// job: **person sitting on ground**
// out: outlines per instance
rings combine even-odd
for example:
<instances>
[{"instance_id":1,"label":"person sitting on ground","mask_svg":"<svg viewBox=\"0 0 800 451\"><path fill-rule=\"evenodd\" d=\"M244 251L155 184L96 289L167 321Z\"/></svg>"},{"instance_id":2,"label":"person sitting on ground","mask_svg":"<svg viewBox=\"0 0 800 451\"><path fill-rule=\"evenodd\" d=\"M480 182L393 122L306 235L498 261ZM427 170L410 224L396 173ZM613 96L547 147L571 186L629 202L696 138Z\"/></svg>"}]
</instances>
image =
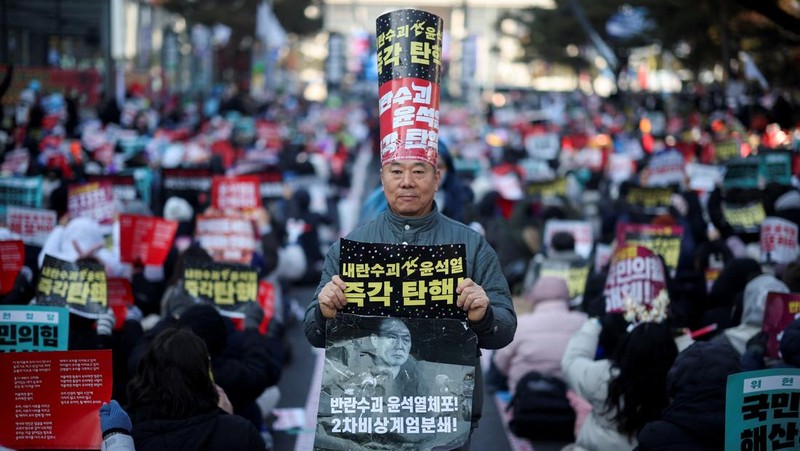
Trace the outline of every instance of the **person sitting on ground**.
<instances>
[{"instance_id":1,"label":"person sitting on ground","mask_svg":"<svg viewBox=\"0 0 800 451\"><path fill-rule=\"evenodd\" d=\"M154 339L138 366L136 375L128 386L129 403L127 407L133 424L131 434L138 451L171 449L200 450L265 450L265 444L261 436L253 425L245 419L231 414L232 408L225 394L213 381L210 356L203 340L187 329L167 329Z\"/></svg>"}]
</instances>

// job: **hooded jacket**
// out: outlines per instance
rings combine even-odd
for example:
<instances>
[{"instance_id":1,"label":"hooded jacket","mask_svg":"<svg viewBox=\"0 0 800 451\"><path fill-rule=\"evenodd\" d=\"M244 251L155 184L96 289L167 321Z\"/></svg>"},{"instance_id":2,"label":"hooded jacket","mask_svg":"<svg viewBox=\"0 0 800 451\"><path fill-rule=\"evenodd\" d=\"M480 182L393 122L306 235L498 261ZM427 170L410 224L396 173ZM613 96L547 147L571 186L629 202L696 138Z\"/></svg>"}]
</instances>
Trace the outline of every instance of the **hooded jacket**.
<instances>
[{"instance_id":1,"label":"hooded jacket","mask_svg":"<svg viewBox=\"0 0 800 451\"><path fill-rule=\"evenodd\" d=\"M348 239L362 242L418 245L463 243L466 247L466 275L483 288L491 302L483 319L468 325L478 336L478 348L499 349L511 343L517 324L517 320L513 307L507 282L501 271L497 255L484 238L474 230L441 214L434 203L432 211L424 216L416 218L401 217L388 209L375 219L357 228L348 235ZM313 346L322 348L326 345L325 321L319 306L317 297L322 289L339 271L340 242L336 241L327 253L321 279L311 303L306 311L304 323L306 337ZM482 372L478 363L473 401L473 424L479 420L483 403L483 389Z\"/></svg>"},{"instance_id":2,"label":"hooded jacket","mask_svg":"<svg viewBox=\"0 0 800 451\"><path fill-rule=\"evenodd\" d=\"M768 274L763 274L748 282L745 288L743 298L743 307L741 323L737 326L726 329L722 335L736 351L740 356L745 352L747 341L761 331L764 316L767 292L789 293L788 287L773 276ZM722 339L721 336L714 340Z\"/></svg>"},{"instance_id":3,"label":"hooded jacket","mask_svg":"<svg viewBox=\"0 0 800 451\"><path fill-rule=\"evenodd\" d=\"M261 436L252 424L243 418L235 415L229 415L219 409L206 414L179 420L151 420L139 422L135 422L131 434L134 440L137 451L178 451L182 450L191 451L237 450L260 451L265 450L265 444Z\"/></svg>"},{"instance_id":4,"label":"hooded jacket","mask_svg":"<svg viewBox=\"0 0 800 451\"><path fill-rule=\"evenodd\" d=\"M740 371L739 358L731 348L720 343L704 342L697 342L679 354L667 376L667 391L672 401L663 412L660 420L648 423L643 427L638 436L639 444L638 451L701 451L724 450L725 434L725 400L728 375Z\"/></svg>"}]
</instances>

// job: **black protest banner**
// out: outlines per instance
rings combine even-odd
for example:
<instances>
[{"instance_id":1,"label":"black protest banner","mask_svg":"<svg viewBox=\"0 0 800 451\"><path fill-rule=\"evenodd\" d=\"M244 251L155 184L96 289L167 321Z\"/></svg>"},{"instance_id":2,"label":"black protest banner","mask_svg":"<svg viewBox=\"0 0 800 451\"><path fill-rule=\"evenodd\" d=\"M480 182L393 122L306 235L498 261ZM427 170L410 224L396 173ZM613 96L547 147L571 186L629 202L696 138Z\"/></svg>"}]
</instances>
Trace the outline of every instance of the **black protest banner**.
<instances>
[{"instance_id":1,"label":"black protest banner","mask_svg":"<svg viewBox=\"0 0 800 451\"><path fill-rule=\"evenodd\" d=\"M104 313L108 305L107 282L105 270L102 264L88 261L76 262L64 261L46 254L44 259L42 269L37 287L36 298L37 305L54 306L68 306L72 313L92 319L96 319L100 313Z\"/></svg>"},{"instance_id":2,"label":"black protest banner","mask_svg":"<svg viewBox=\"0 0 800 451\"><path fill-rule=\"evenodd\" d=\"M456 305L456 287L466 276L466 252L464 244L434 245L403 245L376 243L365 243L344 239L340 241L340 264L339 273L347 286L345 293L348 302L343 311L349 314L426 318L447 318L466 319L466 313Z\"/></svg>"},{"instance_id":3,"label":"black protest banner","mask_svg":"<svg viewBox=\"0 0 800 451\"><path fill-rule=\"evenodd\" d=\"M183 275L185 291L191 296L202 301L215 305L223 315L231 317L244 317L243 311L245 304L257 301L258 287L258 276L256 270L247 266L221 263L195 262L186 262Z\"/></svg>"}]
</instances>

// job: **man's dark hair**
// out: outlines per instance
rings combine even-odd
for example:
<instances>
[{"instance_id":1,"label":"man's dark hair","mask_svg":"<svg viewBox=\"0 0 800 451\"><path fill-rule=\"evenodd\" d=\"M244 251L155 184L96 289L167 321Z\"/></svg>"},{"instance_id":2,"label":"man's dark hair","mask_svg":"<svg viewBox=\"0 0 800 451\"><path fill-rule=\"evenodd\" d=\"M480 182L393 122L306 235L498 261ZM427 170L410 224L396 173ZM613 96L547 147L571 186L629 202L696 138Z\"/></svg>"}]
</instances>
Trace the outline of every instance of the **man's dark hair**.
<instances>
[{"instance_id":1,"label":"man's dark hair","mask_svg":"<svg viewBox=\"0 0 800 451\"><path fill-rule=\"evenodd\" d=\"M561 231L554 234L551 239L551 248L556 251L573 251L575 247L575 240L572 234L565 231Z\"/></svg>"}]
</instances>

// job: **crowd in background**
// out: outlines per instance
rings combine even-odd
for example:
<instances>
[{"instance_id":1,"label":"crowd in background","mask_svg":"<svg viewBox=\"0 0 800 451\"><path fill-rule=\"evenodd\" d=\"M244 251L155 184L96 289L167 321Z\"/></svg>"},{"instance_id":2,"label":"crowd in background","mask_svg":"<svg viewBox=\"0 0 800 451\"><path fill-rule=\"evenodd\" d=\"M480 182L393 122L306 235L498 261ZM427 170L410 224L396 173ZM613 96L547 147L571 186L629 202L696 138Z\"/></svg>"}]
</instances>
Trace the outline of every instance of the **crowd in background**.
<instances>
[{"instance_id":1,"label":"crowd in background","mask_svg":"<svg viewBox=\"0 0 800 451\"><path fill-rule=\"evenodd\" d=\"M759 231L739 231L725 214L726 206L760 202L766 214L800 225L800 116L786 93L764 92L733 100L714 90L690 95L625 94L606 99L577 93L504 93L506 105L479 108L442 101L438 160L443 175L435 206L446 215L480 230L496 251L516 302L519 324L513 344L494 353L489 377L497 390L513 391L523 376L534 370L566 383L568 400L574 411L576 449L722 449L726 376L739 371L800 363L800 323L796 319L782 335L780 362L764 358L766 337L761 332L767 292L800 292L800 262L765 262L759 253ZM76 93L47 92L33 82L0 117L1 177L43 176L43 208L57 211L59 224L42 247L26 245L26 265L2 303L24 305L34 299L41 261L45 253L73 261L90 260L102 263L108 274L131 279L136 308L129 309L123 327L113 328L110 312L93 321L71 314L69 349L114 349L114 398L130 412L137 448L167 446L162 434L179 429L168 440L231 444L208 432L210 422L245 431L241 449L259 448L269 433L265 418L274 402L270 397L293 346L283 334L296 318L289 294L294 284L317 285L325 249L337 238L387 207L379 187L377 99L331 95L325 103L309 102L294 93L276 93L258 102L233 86L221 87L205 97L153 95L137 84L129 86L122 106L111 100L92 111L79 108ZM203 201L164 196L160 171L177 168L204 168L217 175L277 174L278 192L262 193L263 207L249 214L257 244L250 265L283 291L268 332L258 332L264 312L253 307L238 328L211 306L197 303L183 288L181 268L188 262L212 261L214 257L193 239L195 217L210 208ZM620 313L607 313L604 290L610 260L597 257L601 246L613 249L618 223L683 226L680 257L667 282L669 305L665 320L632 326ZM152 179L147 197L115 201L116 212L159 216L179 222L178 239L162 268L123 264L89 219L68 216L68 187L97 175L124 173L139 168L149 169ZM701 190L691 177L671 183L670 204L652 212L626 202L627 191L648 185L649 162L663 152L678 152L687 164L724 167L719 148L734 141L738 158L780 152L790 155L791 177L783 183L765 179L755 188L723 189L722 176ZM591 265L579 297L572 296L562 279L538 276L537 267L547 261L584 261ZM549 220L589 221L594 242L589 256L576 253L576 237L562 233L545 240L545 227ZM209 363L187 354L178 359L180 377L169 378L162 370L175 346L209 356ZM245 423L221 418L216 405L224 398ZM563 179L563 189L545 193L529 187ZM364 155L366 177L358 180L355 169ZM14 239L13 232L0 228L0 239ZM555 135L556 146L538 144ZM692 331L713 330L689 339Z\"/></svg>"}]
</instances>

